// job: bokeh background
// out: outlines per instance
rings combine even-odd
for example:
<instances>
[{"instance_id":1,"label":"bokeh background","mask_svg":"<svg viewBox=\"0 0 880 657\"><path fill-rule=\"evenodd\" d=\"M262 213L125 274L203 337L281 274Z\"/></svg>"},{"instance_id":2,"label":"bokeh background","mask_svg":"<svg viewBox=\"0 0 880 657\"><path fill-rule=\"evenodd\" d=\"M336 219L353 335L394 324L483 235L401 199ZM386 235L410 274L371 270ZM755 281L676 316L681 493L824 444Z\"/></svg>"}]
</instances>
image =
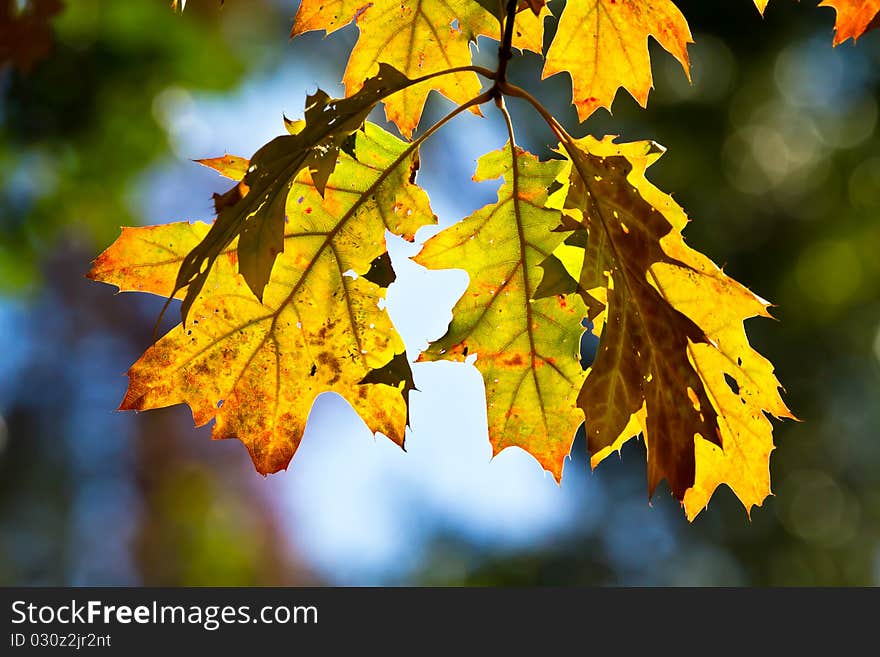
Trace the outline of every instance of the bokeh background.
<instances>
[{"instance_id":1,"label":"bokeh background","mask_svg":"<svg viewBox=\"0 0 880 657\"><path fill-rule=\"evenodd\" d=\"M687 240L774 304L777 321L752 320L748 328L754 344L774 362L800 423L777 424L772 469L775 495L748 517L729 489L722 489L692 525L664 487L647 501L644 446L636 440L590 473L583 438L577 438L560 487L525 453L509 450L490 460L481 378L470 364L414 365L413 425L406 454L382 437L374 439L343 399L326 394L316 402L303 444L288 471L265 479L255 473L241 443L209 441L209 428L195 429L186 407L134 414L115 412L126 386L125 370L149 344L161 299L125 294L84 279L91 260L117 236L120 226L211 218L211 195L227 183L190 160L230 152L246 156L282 130L282 115L301 117L305 95L318 87L339 96L341 71L357 33L353 25L324 40L318 33L287 40L297 1L190 0L183 16L173 14L165 0L0 0L4 61L0 81L0 585L520 584L733 585L880 585L880 306L880 31L832 50L833 11L809 1L773 0L762 20L751 2L678 2L693 28L693 86L670 56L652 44L656 88L646 112L621 91L613 108L578 127L563 75L539 84L539 58L528 55L512 63L512 78L540 96L576 134L618 134L627 139L655 139L670 150L652 170L652 178L690 212ZM496 184L470 182L477 156L504 143L504 129L497 112L487 107L486 118L463 117L425 145L420 178L444 227L494 199ZM412 354L442 333L468 277L461 271L428 273L407 259L419 248L394 239L390 248L399 274L387 304ZM510 102L522 144L545 156L552 136L522 105ZM431 97L425 122L449 111L445 99ZM481 39L478 61L493 66L496 44Z\"/></svg>"}]
</instances>

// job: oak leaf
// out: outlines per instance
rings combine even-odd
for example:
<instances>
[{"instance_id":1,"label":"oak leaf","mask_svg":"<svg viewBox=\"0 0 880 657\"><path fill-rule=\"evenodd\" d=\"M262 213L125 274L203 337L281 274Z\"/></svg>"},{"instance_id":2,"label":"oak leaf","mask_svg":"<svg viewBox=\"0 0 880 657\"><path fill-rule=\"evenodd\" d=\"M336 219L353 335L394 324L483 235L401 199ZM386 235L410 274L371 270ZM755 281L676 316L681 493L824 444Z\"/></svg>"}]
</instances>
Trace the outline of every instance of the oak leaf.
<instances>
[{"instance_id":1,"label":"oak leaf","mask_svg":"<svg viewBox=\"0 0 880 657\"><path fill-rule=\"evenodd\" d=\"M377 261L387 283L385 230L412 240L418 227L436 222L424 193L413 182L418 149L397 139L370 123L356 137L352 155L342 154L321 195L308 169L300 171L292 185L284 231L284 247L260 302L236 272L236 244L220 253L191 309L188 326L178 325L148 350L129 370L130 383L120 409L141 410L187 402L198 426L216 420L212 435L216 439L237 437L247 446L258 472L269 473L285 468L299 445L314 398L325 392L336 392L350 402L373 432L381 432L402 446L408 417L408 392L414 388L404 346L382 305L386 289L375 272ZM206 223L177 223L143 228L129 228L96 260L89 277L128 290L168 295L176 290L176 273L184 257L210 230ZM229 160L212 161L222 172Z\"/></svg>"},{"instance_id":2,"label":"oak leaf","mask_svg":"<svg viewBox=\"0 0 880 657\"><path fill-rule=\"evenodd\" d=\"M566 71L572 78L572 98L580 120L584 120L600 107L610 110L618 88L623 87L644 107L653 84L647 40L651 35L679 61L690 80L687 45L693 41L685 18L671 0L570 0L563 10L555 37L548 51L542 77L546 78Z\"/></svg>"},{"instance_id":3,"label":"oak leaf","mask_svg":"<svg viewBox=\"0 0 880 657\"><path fill-rule=\"evenodd\" d=\"M664 477L692 520L722 482L731 487L748 510L769 495L769 456L773 448L772 429L767 413L782 419L793 417L782 400L772 365L749 345L742 322L753 316L769 317L768 303L723 273L714 263L685 244L681 232L688 221L683 209L646 179L646 170L663 152L651 142L616 144L610 139L599 141L589 137L576 142L569 152L570 180L565 211L582 225L585 234L582 271L577 282L579 290L603 291L593 299L606 306L599 348L580 395L593 466L640 431L648 446L648 479L651 492Z\"/></svg>"},{"instance_id":4,"label":"oak leaf","mask_svg":"<svg viewBox=\"0 0 880 657\"><path fill-rule=\"evenodd\" d=\"M295 17L291 37L313 30L324 30L327 35L344 27L355 18L359 32L359 37L349 59L343 80L347 96L357 92L380 63L389 64L413 79L432 73L471 64L470 44L481 35L498 39L500 31L498 19L476 0L303 0ZM414 86L384 101L386 117L397 125L405 136L410 136L418 124L426 98L431 90L436 90L457 104L464 103L479 93L481 84L474 72L459 72L437 77ZM541 53L543 43L543 21L550 11L544 6L537 16L529 12L521 12L517 17L513 42L515 47Z\"/></svg>"},{"instance_id":5,"label":"oak leaf","mask_svg":"<svg viewBox=\"0 0 880 657\"><path fill-rule=\"evenodd\" d=\"M584 309L578 297L556 296L533 300L541 277L539 266L566 235L550 231L558 225L562 213L545 205L563 164L558 161L540 162L536 157L508 144L505 148L481 157L474 180L481 181L504 177L496 203L487 206L428 240L414 261L431 269L463 268L471 275L470 285L455 306L448 332L422 352L419 361L462 360L472 354L485 382L489 437L495 454L508 447L518 446L532 455L559 480L576 431L583 420L574 403L584 375L578 356Z\"/></svg>"}]
</instances>

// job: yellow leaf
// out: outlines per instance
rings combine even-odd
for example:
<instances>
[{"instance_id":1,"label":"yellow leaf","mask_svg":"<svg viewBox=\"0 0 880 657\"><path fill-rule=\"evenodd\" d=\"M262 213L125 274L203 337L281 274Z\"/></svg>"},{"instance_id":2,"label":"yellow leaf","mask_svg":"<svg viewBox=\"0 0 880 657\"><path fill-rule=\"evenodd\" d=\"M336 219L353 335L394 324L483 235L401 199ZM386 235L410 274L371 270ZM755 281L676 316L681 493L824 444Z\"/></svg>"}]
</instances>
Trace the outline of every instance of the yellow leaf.
<instances>
[{"instance_id":1,"label":"yellow leaf","mask_svg":"<svg viewBox=\"0 0 880 657\"><path fill-rule=\"evenodd\" d=\"M664 251L683 265L657 264L652 267L653 281L667 301L703 329L710 343L689 344L688 357L702 380L709 398L718 415L722 448L698 438L696 442L696 472L694 486L686 492L682 503L691 521L706 505L717 487L724 483L733 490L748 511L755 505L760 505L770 492L769 456L773 449L772 426L766 415L794 419L779 394L780 385L769 361L750 346L742 321L751 317L769 317L768 303L728 276L711 261L685 244L677 227L661 241Z\"/></svg>"},{"instance_id":2,"label":"yellow leaf","mask_svg":"<svg viewBox=\"0 0 880 657\"><path fill-rule=\"evenodd\" d=\"M419 358L424 361L448 360L461 361L473 353L486 385L489 436L495 453L516 445L531 454L559 480L576 431L582 420L574 402L584 376L579 360L580 322L586 312L578 296L532 299L541 276L539 266L566 235L552 231L560 219L560 211L545 207L549 191L563 164L558 161L540 162L533 155L509 146L480 158L475 178L479 181L505 177L497 201L428 240L415 261L431 269L463 268L471 275L470 285L453 310L453 319L446 334L432 344Z\"/></svg>"},{"instance_id":3,"label":"yellow leaf","mask_svg":"<svg viewBox=\"0 0 880 657\"><path fill-rule=\"evenodd\" d=\"M411 182L417 157L416 148L397 139L370 123L358 134L354 148L357 158L342 154L321 198L308 171L302 171L293 183L286 210L285 245L260 303L237 274L235 243L219 254L202 291L193 304L188 326L178 325L145 353L129 370L130 385L120 408L142 410L187 402L198 426L214 420L213 438L238 437L247 447L259 472L269 473L285 468L299 445L314 398L325 392L336 392L350 402L373 432L381 432L402 446L407 418L407 398L412 382L402 342L381 304L386 289L371 276L375 263L386 257L385 230L410 238L419 227L435 221L425 194ZM208 233L209 225L180 223L124 230L119 239L97 259L89 277L130 290L166 295L174 292L176 271L183 257Z\"/></svg>"},{"instance_id":4,"label":"yellow leaf","mask_svg":"<svg viewBox=\"0 0 880 657\"><path fill-rule=\"evenodd\" d=\"M588 138L578 141L571 157L571 184L567 194L568 213L583 223L588 235L581 284L596 287L604 276L607 290L607 318L595 361L589 371L579 401L584 411L593 466L641 429L648 447L650 490L664 477L692 520L707 503L718 484L730 485L748 510L769 495L769 455L773 448L772 427L765 413L781 418L793 417L782 401L772 365L749 345L742 322L752 316L769 316L766 302L723 273L715 264L685 244L681 232L688 220L682 208L645 178L646 168L663 152L649 142L622 144Z\"/></svg>"},{"instance_id":5,"label":"yellow leaf","mask_svg":"<svg viewBox=\"0 0 880 657\"><path fill-rule=\"evenodd\" d=\"M769 2L769 0L754 0L754 3L758 9L762 16L766 7Z\"/></svg>"},{"instance_id":6,"label":"yellow leaf","mask_svg":"<svg viewBox=\"0 0 880 657\"><path fill-rule=\"evenodd\" d=\"M690 78L687 45L693 41L685 18L670 0L569 0L562 14L556 35L547 54L543 78L567 71L572 78L573 100L581 122L602 106L610 111L617 89L622 86L644 107L653 84L648 49L648 37L652 36L681 63L686 75Z\"/></svg>"},{"instance_id":7,"label":"yellow leaf","mask_svg":"<svg viewBox=\"0 0 880 657\"><path fill-rule=\"evenodd\" d=\"M313 30L323 30L329 34L343 27L355 17L360 34L349 60L343 79L347 96L357 92L365 80L374 73L379 63L390 64L412 79L442 70L471 64L470 44L480 35L499 38L499 21L475 0L372 0L303 0L296 15L291 37ZM407 89L385 100L386 117L397 125L405 136L410 136L418 124L427 95L434 89L460 105L478 94L481 84L474 72L461 72L431 79ZM543 20L550 12L545 6L538 16L525 12L518 15L513 43L515 47L541 53L543 39Z\"/></svg>"}]
</instances>

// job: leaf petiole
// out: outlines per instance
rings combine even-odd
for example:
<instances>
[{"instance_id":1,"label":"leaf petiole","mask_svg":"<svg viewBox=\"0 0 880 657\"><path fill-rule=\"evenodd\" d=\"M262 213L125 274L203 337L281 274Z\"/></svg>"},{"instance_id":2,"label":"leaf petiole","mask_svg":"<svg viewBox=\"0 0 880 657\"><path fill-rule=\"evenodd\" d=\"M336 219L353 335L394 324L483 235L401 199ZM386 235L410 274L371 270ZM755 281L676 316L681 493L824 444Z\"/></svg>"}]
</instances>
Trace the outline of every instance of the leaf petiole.
<instances>
[{"instance_id":1,"label":"leaf petiole","mask_svg":"<svg viewBox=\"0 0 880 657\"><path fill-rule=\"evenodd\" d=\"M410 86L438 77L463 72L473 72L488 79L495 80L497 75L496 72L484 67L476 65L463 66L446 69L427 74L418 78L412 79Z\"/></svg>"}]
</instances>

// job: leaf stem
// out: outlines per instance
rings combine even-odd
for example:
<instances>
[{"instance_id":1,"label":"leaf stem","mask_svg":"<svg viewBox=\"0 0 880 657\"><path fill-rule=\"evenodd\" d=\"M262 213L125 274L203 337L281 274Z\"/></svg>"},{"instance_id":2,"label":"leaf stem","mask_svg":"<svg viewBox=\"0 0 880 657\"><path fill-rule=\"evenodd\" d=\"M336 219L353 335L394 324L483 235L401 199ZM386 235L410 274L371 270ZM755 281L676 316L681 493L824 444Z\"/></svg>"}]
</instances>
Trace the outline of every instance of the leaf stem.
<instances>
[{"instance_id":1,"label":"leaf stem","mask_svg":"<svg viewBox=\"0 0 880 657\"><path fill-rule=\"evenodd\" d=\"M490 89L460 105L435 123L411 143L411 147L417 147L448 122L464 111L472 107L480 105L496 98Z\"/></svg>"},{"instance_id":2,"label":"leaf stem","mask_svg":"<svg viewBox=\"0 0 880 657\"><path fill-rule=\"evenodd\" d=\"M498 87L506 82L506 77L508 65L513 56L512 47L512 42L516 13L519 0L508 0L506 10L506 17L504 21L504 29L501 44L499 48L499 63L495 78L495 87Z\"/></svg>"},{"instance_id":3,"label":"leaf stem","mask_svg":"<svg viewBox=\"0 0 880 657\"><path fill-rule=\"evenodd\" d=\"M492 80L496 80L496 72L484 67L475 65L470 65L466 66L461 66L430 73L410 81L413 85L436 77L463 72L473 72L486 78Z\"/></svg>"},{"instance_id":4,"label":"leaf stem","mask_svg":"<svg viewBox=\"0 0 880 657\"><path fill-rule=\"evenodd\" d=\"M512 149L516 148L514 131L512 119L504 103L503 97L495 101L496 105L503 116L505 121L509 137L510 144ZM516 167L514 167L514 172L517 173Z\"/></svg>"}]
</instances>

